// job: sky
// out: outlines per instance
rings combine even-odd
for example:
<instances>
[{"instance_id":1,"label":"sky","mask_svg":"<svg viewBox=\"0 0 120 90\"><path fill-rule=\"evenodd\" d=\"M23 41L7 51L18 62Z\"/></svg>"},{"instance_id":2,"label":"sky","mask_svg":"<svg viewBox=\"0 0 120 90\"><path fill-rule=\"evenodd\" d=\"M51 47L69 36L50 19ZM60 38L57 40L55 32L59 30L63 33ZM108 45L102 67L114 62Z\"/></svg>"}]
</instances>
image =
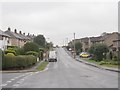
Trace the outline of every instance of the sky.
<instances>
[{"instance_id":1,"label":"sky","mask_svg":"<svg viewBox=\"0 0 120 90\"><path fill-rule=\"evenodd\" d=\"M25 0L25 2L18 2L14 0L12 0L8 2L5 0L6 1L0 3L0 29L4 31L9 27L14 31L14 29L20 30L24 33L25 32L26 34L29 33L37 35L39 34L43 34L48 42L51 41L56 45L62 45L67 43L67 37L69 41L73 39L73 33L75 33L77 39L85 37L98 36L102 34L104 32L109 32L107 33L114 32L118 32L118 1L116 0L83 0L77 1L79 0L73 1L63 0L59 1L51 0L42 0L38 2L39 1L33 0L29 1Z\"/></svg>"}]
</instances>

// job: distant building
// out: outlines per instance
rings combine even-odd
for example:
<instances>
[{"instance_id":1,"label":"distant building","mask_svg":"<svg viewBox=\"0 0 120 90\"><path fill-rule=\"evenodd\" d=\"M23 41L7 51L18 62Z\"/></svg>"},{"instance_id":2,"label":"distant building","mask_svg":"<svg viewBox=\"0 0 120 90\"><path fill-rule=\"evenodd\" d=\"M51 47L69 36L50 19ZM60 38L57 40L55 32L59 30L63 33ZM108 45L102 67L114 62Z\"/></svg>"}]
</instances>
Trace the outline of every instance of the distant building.
<instances>
[{"instance_id":1,"label":"distant building","mask_svg":"<svg viewBox=\"0 0 120 90\"><path fill-rule=\"evenodd\" d=\"M101 36L95 37L88 37L77 39L75 39L75 42L81 42L82 44L82 50L86 52L88 52L89 48L93 45L99 43L97 44L102 43L108 46L110 51L112 51L115 57L116 56L120 56L120 33L116 32L112 32L114 33L107 33ZM74 40L73 40L67 44L69 45L67 46L72 47L74 43Z\"/></svg>"},{"instance_id":2,"label":"distant building","mask_svg":"<svg viewBox=\"0 0 120 90\"><path fill-rule=\"evenodd\" d=\"M7 49L7 46L10 45L11 45L11 43L10 36L2 31L1 29L0 32L0 49L3 50Z\"/></svg>"}]
</instances>

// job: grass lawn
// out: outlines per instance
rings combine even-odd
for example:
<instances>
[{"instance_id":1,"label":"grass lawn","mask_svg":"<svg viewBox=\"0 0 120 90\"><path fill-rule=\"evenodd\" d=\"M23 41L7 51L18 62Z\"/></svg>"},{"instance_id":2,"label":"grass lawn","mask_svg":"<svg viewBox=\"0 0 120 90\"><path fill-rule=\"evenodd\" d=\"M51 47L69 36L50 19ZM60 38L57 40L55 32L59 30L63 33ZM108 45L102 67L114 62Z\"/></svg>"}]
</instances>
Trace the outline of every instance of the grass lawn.
<instances>
[{"instance_id":1,"label":"grass lawn","mask_svg":"<svg viewBox=\"0 0 120 90\"><path fill-rule=\"evenodd\" d=\"M108 64L104 64L100 66L103 66L113 68L118 68L118 65L114 65Z\"/></svg>"},{"instance_id":2,"label":"grass lawn","mask_svg":"<svg viewBox=\"0 0 120 90\"><path fill-rule=\"evenodd\" d=\"M41 71L45 69L49 62L45 61L41 63L37 68L38 71Z\"/></svg>"},{"instance_id":3,"label":"grass lawn","mask_svg":"<svg viewBox=\"0 0 120 90\"><path fill-rule=\"evenodd\" d=\"M95 60L90 60L87 58L82 60L86 60L87 62L94 63L101 66L112 68L120 68L120 64L118 67L118 65L108 64L104 64L100 65L100 62L96 62Z\"/></svg>"}]
</instances>

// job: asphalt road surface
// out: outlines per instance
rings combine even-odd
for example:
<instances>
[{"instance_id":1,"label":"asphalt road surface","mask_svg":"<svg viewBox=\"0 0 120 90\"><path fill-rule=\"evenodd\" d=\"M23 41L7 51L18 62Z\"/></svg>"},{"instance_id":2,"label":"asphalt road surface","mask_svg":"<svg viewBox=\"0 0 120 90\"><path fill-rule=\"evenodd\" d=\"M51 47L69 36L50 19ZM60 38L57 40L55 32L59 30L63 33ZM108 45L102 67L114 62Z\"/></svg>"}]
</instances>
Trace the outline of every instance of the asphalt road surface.
<instances>
[{"instance_id":1,"label":"asphalt road surface","mask_svg":"<svg viewBox=\"0 0 120 90\"><path fill-rule=\"evenodd\" d=\"M2 78L2 82L1 86L4 88L118 88L118 74L119 73L105 70L103 70L87 65L86 65L75 60L70 57L63 48L56 49L57 52L57 56L58 60L57 62L50 62L46 69L44 71L40 72L36 72L20 73L3 73Z\"/></svg>"}]
</instances>

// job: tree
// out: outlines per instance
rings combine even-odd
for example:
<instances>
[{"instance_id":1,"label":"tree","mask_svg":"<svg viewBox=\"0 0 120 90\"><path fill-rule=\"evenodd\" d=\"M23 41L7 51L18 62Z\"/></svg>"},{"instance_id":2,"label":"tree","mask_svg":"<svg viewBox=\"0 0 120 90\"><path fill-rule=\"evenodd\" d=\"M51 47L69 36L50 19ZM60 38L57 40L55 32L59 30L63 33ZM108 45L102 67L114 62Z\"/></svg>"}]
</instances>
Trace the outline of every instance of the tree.
<instances>
[{"instance_id":1,"label":"tree","mask_svg":"<svg viewBox=\"0 0 120 90\"><path fill-rule=\"evenodd\" d=\"M39 47L36 43L32 42L28 42L23 46L25 47L23 47L25 52L31 51L35 51L38 52L39 51Z\"/></svg>"},{"instance_id":2,"label":"tree","mask_svg":"<svg viewBox=\"0 0 120 90\"><path fill-rule=\"evenodd\" d=\"M82 50L82 44L79 42L75 42L75 49L77 56ZM74 46L73 44L71 48L74 48Z\"/></svg>"},{"instance_id":3,"label":"tree","mask_svg":"<svg viewBox=\"0 0 120 90\"><path fill-rule=\"evenodd\" d=\"M46 49L49 49L47 50L52 49L53 45L53 43L51 41L50 43L46 43Z\"/></svg>"},{"instance_id":4,"label":"tree","mask_svg":"<svg viewBox=\"0 0 120 90\"><path fill-rule=\"evenodd\" d=\"M108 51L109 53L109 50L107 46L108 45L102 44L95 44L91 46L89 52L92 54L94 54L95 58L97 61L101 61L105 56Z\"/></svg>"},{"instance_id":5,"label":"tree","mask_svg":"<svg viewBox=\"0 0 120 90\"><path fill-rule=\"evenodd\" d=\"M39 35L35 37L33 41L33 42L37 43L40 47L45 47L45 43L46 41L44 36L43 35Z\"/></svg>"}]
</instances>

